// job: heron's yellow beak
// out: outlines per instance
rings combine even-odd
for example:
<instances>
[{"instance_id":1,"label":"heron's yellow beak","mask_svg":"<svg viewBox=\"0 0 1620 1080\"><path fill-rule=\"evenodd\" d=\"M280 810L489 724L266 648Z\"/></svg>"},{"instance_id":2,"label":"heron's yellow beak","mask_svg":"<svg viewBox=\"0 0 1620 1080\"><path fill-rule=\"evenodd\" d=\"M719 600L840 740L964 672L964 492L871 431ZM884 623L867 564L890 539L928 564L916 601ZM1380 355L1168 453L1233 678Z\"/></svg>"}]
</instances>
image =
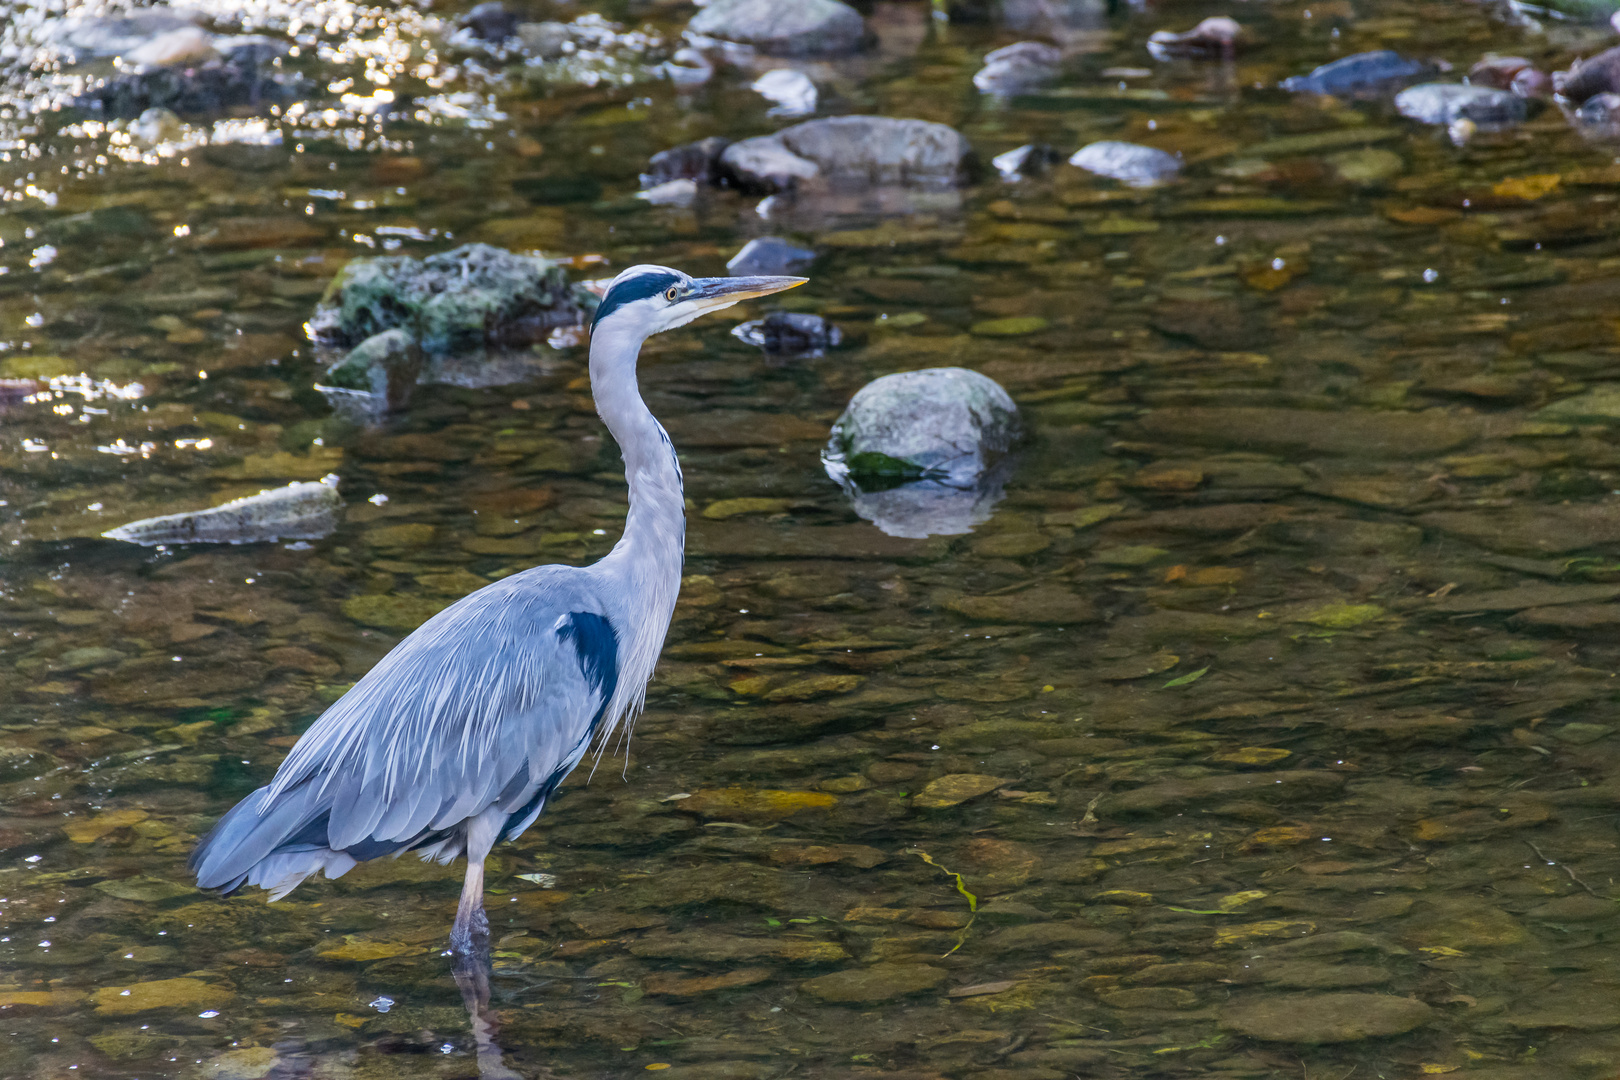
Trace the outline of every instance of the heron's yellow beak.
<instances>
[{"instance_id":1,"label":"heron's yellow beak","mask_svg":"<svg viewBox=\"0 0 1620 1080\"><path fill-rule=\"evenodd\" d=\"M805 283L808 278L788 276L747 276L741 277L706 278L694 279L692 290L682 299L682 303L691 303L700 314L721 309L741 301L791 289Z\"/></svg>"}]
</instances>

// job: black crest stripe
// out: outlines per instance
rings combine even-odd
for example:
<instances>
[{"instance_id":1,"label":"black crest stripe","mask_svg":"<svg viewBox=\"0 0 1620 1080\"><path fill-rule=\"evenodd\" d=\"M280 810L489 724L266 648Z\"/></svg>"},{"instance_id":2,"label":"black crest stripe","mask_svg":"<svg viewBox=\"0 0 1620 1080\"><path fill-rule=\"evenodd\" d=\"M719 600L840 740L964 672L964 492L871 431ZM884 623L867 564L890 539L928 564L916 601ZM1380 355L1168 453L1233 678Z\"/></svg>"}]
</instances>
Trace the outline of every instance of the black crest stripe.
<instances>
[{"instance_id":1,"label":"black crest stripe","mask_svg":"<svg viewBox=\"0 0 1620 1080\"><path fill-rule=\"evenodd\" d=\"M629 303L657 295L681 280L673 274L652 272L638 275L633 278L615 284L602 299L597 308L592 323L592 327L617 308Z\"/></svg>"}]
</instances>

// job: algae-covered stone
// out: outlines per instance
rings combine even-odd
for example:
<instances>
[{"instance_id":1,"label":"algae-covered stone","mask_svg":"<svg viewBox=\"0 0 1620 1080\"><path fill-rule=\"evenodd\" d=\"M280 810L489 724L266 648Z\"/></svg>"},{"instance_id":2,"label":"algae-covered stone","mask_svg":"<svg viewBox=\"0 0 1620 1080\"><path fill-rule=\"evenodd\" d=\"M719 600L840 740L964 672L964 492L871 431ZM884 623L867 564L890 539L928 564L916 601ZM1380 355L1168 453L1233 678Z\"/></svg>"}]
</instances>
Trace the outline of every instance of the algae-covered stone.
<instances>
[{"instance_id":1,"label":"algae-covered stone","mask_svg":"<svg viewBox=\"0 0 1620 1080\"><path fill-rule=\"evenodd\" d=\"M988 793L1005 784L1006 780L997 777L974 774L951 774L934 779L914 798L913 805L919 808L934 809L949 807Z\"/></svg>"},{"instance_id":2,"label":"algae-covered stone","mask_svg":"<svg viewBox=\"0 0 1620 1080\"><path fill-rule=\"evenodd\" d=\"M807 981L800 987L810 996L827 1003L854 1004L875 1004L925 992L939 987L947 978L947 971L925 964L879 963L866 968L838 972Z\"/></svg>"},{"instance_id":3,"label":"algae-covered stone","mask_svg":"<svg viewBox=\"0 0 1620 1080\"><path fill-rule=\"evenodd\" d=\"M231 1000L234 996L233 990L194 978L174 978L126 984L105 986L94 993L93 1000L98 1012L110 1014L128 1014L154 1009L211 1008Z\"/></svg>"},{"instance_id":4,"label":"algae-covered stone","mask_svg":"<svg viewBox=\"0 0 1620 1080\"><path fill-rule=\"evenodd\" d=\"M578 324L595 302L585 290L570 285L562 265L542 257L516 254L483 244L470 244L419 260L405 255L353 260L334 278L308 326L318 342L331 347L354 347L380 333L398 328L408 331L425 353L436 356L494 345L518 346L544 340L552 328Z\"/></svg>"},{"instance_id":5,"label":"algae-covered stone","mask_svg":"<svg viewBox=\"0 0 1620 1080\"><path fill-rule=\"evenodd\" d=\"M334 397L345 401L352 395L360 395L368 411L382 412L403 409L408 402L423 366L422 352L411 333L398 327L367 337L343 359L328 369L325 378L326 386L317 386L324 394L330 389L345 391L344 395L327 394L330 402ZM350 411L332 401L340 412Z\"/></svg>"},{"instance_id":6,"label":"algae-covered stone","mask_svg":"<svg viewBox=\"0 0 1620 1080\"><path fill-rule=\"evenodd\" d=\"M1310 1045L1352 1041L1403 1034L1429 1023L1435 1016L1429 1005L1415 999L1362 993L1280 995L1238 1002L1221 1011L1222 1026L1259 1040Z\"/></svg>"},{"instance_id":7,"label":"algae-covered stone","mask_svg":"<svg viewBox=\"0 0 1620 1080\"><path fill-rule=\"evenodd\" d=\"M387 630L410 631L421 625L448 605L442 599L417 595L367 595L351 598L343 603L342 610L347 617L362 624Z\"/></svg>"},{"instance_id":8,"label":"algae-covered stone","mask_svg":"<svg viewBox=\"0 0 1620 1080\"><path fill-rule=\"evenodd\" d=\"M207 509L140 520L103 533L105 537L146 546L187 543L219 543L240 544L292 539L320 539L335 530L342 505L335 474L319 482L294 483Z\"/></svg>"}]
</instances>

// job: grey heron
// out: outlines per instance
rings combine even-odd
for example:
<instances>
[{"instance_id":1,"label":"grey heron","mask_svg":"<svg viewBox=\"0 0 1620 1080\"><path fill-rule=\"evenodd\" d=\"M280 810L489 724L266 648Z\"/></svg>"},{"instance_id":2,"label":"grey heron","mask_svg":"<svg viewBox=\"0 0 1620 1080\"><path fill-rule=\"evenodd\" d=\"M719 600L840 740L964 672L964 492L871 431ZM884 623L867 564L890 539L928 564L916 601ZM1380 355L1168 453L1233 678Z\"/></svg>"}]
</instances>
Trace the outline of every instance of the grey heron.
<instances>
[{"instance_id":1,"label":"grey heron","mask_svg":"<svg viewBox=\"0 0 1620 1080\"><path fill-rule=\"evenodd\" d=\"M333 879L363 861L411 851L445 865L464 855L468 865L451 937L452 950L464 956L487 944L488 922L483 910L484 861L496 841L514 839L535 821L548 798L596 740L599 746L638 713L674 611L683 566L685 521L681 471L671 441L640 396L636 368L646 338L732 304L800 285L802 277L695 278L666 267L639 264L620 273L605 292L592 324L588 372L599 414L622 451L630 505L622 537L607 555L588 567L549 565L528 569L475 591L431 618L397 645L299 739L268 784L243 799L201 840L189 863L201 886L230 894L246 885L263 887L277 900L318 871Z\"/></svg>"}]
</instances>

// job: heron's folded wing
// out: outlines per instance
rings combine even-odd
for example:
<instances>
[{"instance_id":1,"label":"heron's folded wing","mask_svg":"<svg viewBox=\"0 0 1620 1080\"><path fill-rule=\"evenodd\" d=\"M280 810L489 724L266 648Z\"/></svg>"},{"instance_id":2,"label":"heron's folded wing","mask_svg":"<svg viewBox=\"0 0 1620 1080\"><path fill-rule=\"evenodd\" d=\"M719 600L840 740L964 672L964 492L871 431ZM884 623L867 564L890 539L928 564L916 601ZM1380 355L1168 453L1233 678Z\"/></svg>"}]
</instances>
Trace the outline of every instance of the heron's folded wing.
<instances>
[{"instance_id":1,"label":"heron's folded wing","mask_svg":"<svg viewBox=\"0 0 1620 1080\"><path fill-rule=\"evenodd\" d=\"M340 851L364 840L408 841L431 829L453 825L500 801L518 804L586 739L600 705L600 688L586 675L577 648L564 635L573 614L597 610L586 581L569 568L548 567L516 575L464 598L417 629L323 715L295 747L271 784L271 799L305 779L330 798L329 846Z\"/></svg>"}]
</instances>

